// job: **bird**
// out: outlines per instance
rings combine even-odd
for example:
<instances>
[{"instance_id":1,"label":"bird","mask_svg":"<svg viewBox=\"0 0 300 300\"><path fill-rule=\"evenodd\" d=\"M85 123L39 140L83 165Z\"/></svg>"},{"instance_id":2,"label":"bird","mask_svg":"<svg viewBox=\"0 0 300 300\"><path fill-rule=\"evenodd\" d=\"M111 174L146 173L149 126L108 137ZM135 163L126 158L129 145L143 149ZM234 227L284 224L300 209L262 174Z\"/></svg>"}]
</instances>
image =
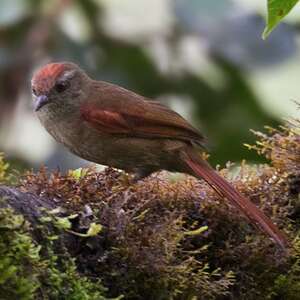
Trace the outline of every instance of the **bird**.
<instances>
[{"instance_id":1,"label":"bird","mask_svg":"<svg viewBox=\"0 0 300 300\"><path fill-rule=\"evenodd\" d=\"M77 156L89 161L123 170L136 176L137 180L141 180L153 173L162 170L184 173L206 181L214 190L228 201L255 226L268 236L282 249L286 249L289 243L286 236L271 220L267 215L211 167L207 161L203 159L199 152L205 149L205 138L201 133L179 114L159 102L151 100L134 92L114 84L103 81L92 80L78 65L71 62L52 62L43 66L34 73L31 83L34 109L41 123L57 142L62 144Z\"/></svg>"}]
</instances>

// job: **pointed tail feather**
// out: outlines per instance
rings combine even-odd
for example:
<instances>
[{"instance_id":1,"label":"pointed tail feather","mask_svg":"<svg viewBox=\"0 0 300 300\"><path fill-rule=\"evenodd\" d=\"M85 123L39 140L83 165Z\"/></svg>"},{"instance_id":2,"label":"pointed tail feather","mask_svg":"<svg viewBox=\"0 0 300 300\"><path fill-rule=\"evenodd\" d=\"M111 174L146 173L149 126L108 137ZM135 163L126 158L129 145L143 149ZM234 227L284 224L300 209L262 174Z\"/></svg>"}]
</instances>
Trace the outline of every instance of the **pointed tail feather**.
<instances>
[{"instance_id":1,"label":"pointed tail feather","mask_svg":"<svg viewBox=\"0 0 300 300\"><path fill-rule=\"evenodd\" d=\"M219 193L226 197L229 201L243 213L254 225L258 226L261 231L268 235L273 239L285 250L288 245L288 241L286 237L273 223L266 215L249 200L241 194L230 184L224 179L211 167L204 161L192 150L187 150L182 152L182 158L190 171L190 174L203 179Z\"/></svg>"}]
</instances>

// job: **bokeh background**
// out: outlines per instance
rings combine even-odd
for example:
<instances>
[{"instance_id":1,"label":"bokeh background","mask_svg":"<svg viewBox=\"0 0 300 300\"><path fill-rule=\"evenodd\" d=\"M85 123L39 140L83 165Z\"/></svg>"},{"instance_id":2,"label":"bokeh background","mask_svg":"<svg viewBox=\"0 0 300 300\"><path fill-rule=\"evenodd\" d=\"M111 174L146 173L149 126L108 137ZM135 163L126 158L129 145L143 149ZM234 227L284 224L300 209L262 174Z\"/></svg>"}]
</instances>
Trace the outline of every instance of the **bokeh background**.
<instances>
[{"instance_id":1,"label":"bokeh background","mask_svg":"<svg viewBox=\"0 0 300 300\"><path fill-rule=\"evenodd\" d=\"M62 147L56 144L39 123L32 111L31 100L30 79L35 69L48 62L66 60L78 63L94 78L110 81L135 91L145 96L160 100L186 117L208 137L212 164L222 164L228 161L238 162L244 159L255 162L261 161L255 152L247 150L243 143L254 144L255 138L248 129L262 130L264 125L277 126L284 118L300 116L296 103L300 97L300 41L299 37L300 13L296 10L264 42L261 38L266 10L266 1L259 0L58 0L0 0L0 148L16 168L32 167L37 168L42 164L63 170L88 164L71 155Z\"/></svg>"}]
</instances>

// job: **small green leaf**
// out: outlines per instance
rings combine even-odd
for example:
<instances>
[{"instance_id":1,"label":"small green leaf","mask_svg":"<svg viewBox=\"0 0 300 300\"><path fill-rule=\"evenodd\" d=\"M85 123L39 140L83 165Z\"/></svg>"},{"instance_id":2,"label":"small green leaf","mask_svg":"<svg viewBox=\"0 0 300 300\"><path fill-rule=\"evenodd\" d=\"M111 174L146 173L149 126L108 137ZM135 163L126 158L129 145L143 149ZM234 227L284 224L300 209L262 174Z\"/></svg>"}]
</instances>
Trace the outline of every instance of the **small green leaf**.
<instances>
[{"instance_id":1,"label":"small green leaf","mask_svg":"<svg viewBox=\"0 0 300 300\"><path fill-rule=\"evenodd\" d=\"M101 224L91 223L89 228L87 232L88 233L79 233L71 230L67 230L68 232L81 237L87 237L96 236L102 230L103 226Z\"/></svg>"},{"instance_id":2,"label":"small green leaf","mask_svg":"<svg viewBox=\"0 0 300 300\"><path fill-rule=\"evenodd\" d=\"M263 39L266 39L267 37L278 24L291 10L299 1L300 0L268 0L267 5L267 9L268 13L267 18L267 24L262 35Z\"/></svg>"},{"instance_id":3,"label":"small green leaf","mask_svg":"<svg viewBox=\"0 0 300 300\"><path fill-rule=\"evenodd\" d=\"M49 215L55 215L59 214L63 212L63 209L61 207L57 207L49 211L48 212Z\"/></svg>"},{"instance_id":4,"label":"small green leaf","mask_svg":"<svg viewBox=\"0 0 300 300\"><path fill-rule=\"evenodd\" d=\"M91 224L87 233L87 236L94 236L98 234L102 229L102 225L94 223L91 223Z\"/></svg>"},{"instance_id":5,"label":"small green leaf","mask_svg":"<svg viewBox=\"0 0 300 300\"><path fill-rule=\"evenodd\" d=\"M149 209L145 209L145 210L141 212L138 216L133 217L132 220L143 220L146 214L148 213Z\"/></svg>"},{"instance_id":6,"label":"small green leaf","mask_svg":"<svg viewBox=\"0 0 300 300\"><path fill-rule=\"evenodd\" d=\"M71 222L70 222L68 217L57 217L54 222L56 227L60 229L70 229L72 226Z\"/></svg>"},{"instance_id":7,"label":"small green leaf","mask_svg":"<svg viewBox=\"0 0 300 300\"><path fill-rule=\"evenodd\" d=\"M81 179L86 176L86 175L88 172L88 170L83 168L79 168L75 170L69 171L69 175L76 179L77 181Z\"/></svg>"},{"instance_id":8,"label":"small green leaf","mask_svg":"<svg viewBox=\"0 0 300 300\"><path fill-rule=\"evenodd\" d=\"M40 221L43 223L47 223L52 221L52 218L48 216L44 216L40 218Z\"/></svg>"},{"instance_id":9,"label":"small green leaf","mask_svg":"<svg viewBox=\"0 0 300 300\"><path fill-rule=\"evenodd\" d=\"M208 226L203 226L195 230L184 232L185 235L194 236L194 235L198 235L202 233L208 229Z\"/></svg>"}]
</instances>

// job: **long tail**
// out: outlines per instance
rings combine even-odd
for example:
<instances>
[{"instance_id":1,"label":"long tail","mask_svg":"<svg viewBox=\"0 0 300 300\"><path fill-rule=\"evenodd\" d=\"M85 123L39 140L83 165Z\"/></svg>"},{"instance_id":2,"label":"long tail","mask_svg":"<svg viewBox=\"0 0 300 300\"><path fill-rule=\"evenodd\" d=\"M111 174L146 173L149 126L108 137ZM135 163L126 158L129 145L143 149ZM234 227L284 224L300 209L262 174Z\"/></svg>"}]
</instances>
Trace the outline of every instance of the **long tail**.
<instances>
[{"instance_id":1,"label":"long tail","mask_svg":"<svg viewBox=\"0 0 300 300\"><path fill-rule=\"evenodd\" d=\"M262 231L276 241L276 243L284 249L288 246L288 241L286 237L273 223L266 215L249 200L241 194L230 184L224 179L211 167L204 161L199 156L193 149L187 149L181 152L181 156L186 166L190 172L189 173L199 178L203 179L219 193L223 195L249 219L251 223L255 225Z\"/></svg>"}]
</instances>

